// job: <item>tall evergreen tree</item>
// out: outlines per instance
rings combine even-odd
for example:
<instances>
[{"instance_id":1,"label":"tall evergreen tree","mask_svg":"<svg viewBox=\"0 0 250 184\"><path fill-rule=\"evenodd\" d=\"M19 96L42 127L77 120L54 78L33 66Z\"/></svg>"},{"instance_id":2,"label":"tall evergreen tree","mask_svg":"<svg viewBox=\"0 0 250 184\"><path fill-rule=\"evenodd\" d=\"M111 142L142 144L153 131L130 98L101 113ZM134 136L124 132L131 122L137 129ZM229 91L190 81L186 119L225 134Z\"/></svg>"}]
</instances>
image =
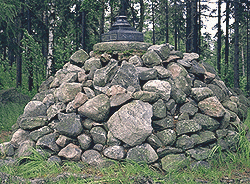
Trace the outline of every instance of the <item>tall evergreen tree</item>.
<instances>
[{"instance_id":1,"label":"tall evergreen tree","mask_svg":"<svg viewBox=\"0 0 250 184\"><path fill-rule=\"evenodd\" d=\"M186 4L187 12L187 19L186 36L186 52L197 52L198 50L198 21L197 4L198 0L187 0L187 6Z\"/></svg>"},{"instance_id":2,"label":"tall evergreen tree","mask_svg":"<svg viewBox=\"0 0 250 184\"><path fill-rule=\"evenodd\" d=\"M229 0L225 0L226 2L226 28L225 33L226 31L225 38L225 76L226 76L228 71L229 55L229 23L230 7L229 9L230 5L230 1ZM226 79L227 81L227 78Z\"/></svg>"},{"instance_id":3,"label":"tall evergreen tree","mask_svg":"<svg viewBox=\"0 0 250 184\"><path fill-rule=\"evenodd\" d=\"M250 2L248 2L247 5L247 18L246 16L247 22L247 27L246 25L247 33L247 40L246 38L247 46L247 89L246 89L249 97L250 95L250 19L249 21L250 17Z\"/></svg>"},{"instance_id":4,"label":"tall evergreen tree","mask_svg":"<svg viewBox=\"0 0 250 184\"><path fill-rule=\"evenodd\" d=\"M217 35L218 33L217 46L217 68L218 74L221 74L221 34L222 36L221 27L221 0L219 0L218 3L218 31Z\"/></svg>"},{"instance_id":5,"label":"tall evergreen tree","mask_svg":"<svg viewBox=\"0 0 250 184\"><path fill-rule=\"evenodd\" d=\"M144 14L145 10L145 6L143 0L141 0L139 1L140 5L140 16L138 29L141 33L143 29L144 19L145 15Z\"/></svg>"},{"instance_id":6,"label":"tall evergreen tree","mask_svg":"<svg viewBox=\"0 0 250 184\"><path fill-rule=\"evenodd\" d=\"M235 20L234 27L235 25L234 29L235 35L234 34L235 40L235 45L234 62L234 86L235 88L239 88L239 0L234 0L234 10Z\"/></svg>"},{"instance_id":7,"label":"tall evergreen tree","mask_svg":"<svg viewBox=\"0 0 250 184\"><path fill-rule=\"evenodd\" d=\"M166 43L169 43L169 9L168 11L169 7L168 9L169 4L168 6L169 3L168 0L165 0L165 9L166 23L166 34L165 32L166 36Z\"/></svg>"}]
</instances>

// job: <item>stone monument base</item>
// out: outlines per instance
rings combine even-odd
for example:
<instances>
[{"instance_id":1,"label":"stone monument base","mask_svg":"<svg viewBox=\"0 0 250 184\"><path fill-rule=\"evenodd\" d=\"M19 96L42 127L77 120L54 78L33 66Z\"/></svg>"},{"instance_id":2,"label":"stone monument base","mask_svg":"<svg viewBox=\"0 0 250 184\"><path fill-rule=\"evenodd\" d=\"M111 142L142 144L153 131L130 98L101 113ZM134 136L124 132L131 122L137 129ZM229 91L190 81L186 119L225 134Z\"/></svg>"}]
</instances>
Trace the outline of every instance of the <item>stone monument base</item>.
<instances>
[{"instance_id":1,"label":"stone monument base","mask_svg":"<svg viewBox=\"0 0 250 184\"><path fill-rule=\"evenodd\" d=\"M125 41L116 41L112 42L104 42L98 43L93 46L93 51L101 52L114 51L123 51L132 50L143 51L147 51L147 49L153 44L143 42L139 42Z\"/></svg>"}]
</instances>

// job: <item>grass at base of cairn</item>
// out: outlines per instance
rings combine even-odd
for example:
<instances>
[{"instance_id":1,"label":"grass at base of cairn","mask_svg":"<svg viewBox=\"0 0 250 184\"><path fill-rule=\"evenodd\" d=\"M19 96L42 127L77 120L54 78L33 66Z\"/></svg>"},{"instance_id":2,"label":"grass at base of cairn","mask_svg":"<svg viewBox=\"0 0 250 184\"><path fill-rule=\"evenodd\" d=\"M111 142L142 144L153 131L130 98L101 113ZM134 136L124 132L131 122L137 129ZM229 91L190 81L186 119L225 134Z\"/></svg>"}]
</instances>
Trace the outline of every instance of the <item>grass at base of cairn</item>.
<instances>
[{"instance_id":1,"label":"grass at base of cairn","mask_svg":"<svg viewBox=\"0 0 250 184\"><path fill-rule=\"evenodd\" d=\"M14 125L16 123L17 119L23 112L23 110L25 106L25 104L10 103L6 104L0 103L0 143L9 141L10 139L11 129L13 124Z\"/></svg>"}]
</instances>

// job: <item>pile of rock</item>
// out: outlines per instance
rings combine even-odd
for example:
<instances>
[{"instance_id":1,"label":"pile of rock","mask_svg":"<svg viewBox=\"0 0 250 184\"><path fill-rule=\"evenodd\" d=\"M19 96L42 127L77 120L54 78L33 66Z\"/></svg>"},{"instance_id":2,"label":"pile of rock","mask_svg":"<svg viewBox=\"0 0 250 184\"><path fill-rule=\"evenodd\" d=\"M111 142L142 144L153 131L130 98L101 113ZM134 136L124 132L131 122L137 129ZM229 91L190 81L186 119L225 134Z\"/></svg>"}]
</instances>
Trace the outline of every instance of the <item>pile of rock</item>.
<instances>
[{"instance_id":1,"label":"pile of rock","mask_svg":"<svg viewBox=\"0 0 250 184\"><path fill-rule=\"evenodd\" d=\"M55 75L48 78L40 87L39 92L26 106L23 114L18 119L15 131L10 142L0 145L1 152L8 156L20 157L29 155L31 146L41 152L47 152L50 156L49 160L59 162L63 159L82 161L91 165L99 166L108 164L112 160L131 160L160 166L167 171L175 167L176 163L184 165L190 160L202 162L208 158L212 148L218 144L223 150L230 150L235 151L238 140L238 128L243 126L241 119L245 118L250 104L243 95L239 95L227 88L217 75L214 69L206 63L198 61L199 55L194 53L183 53L172 50L172 46L166 44L150 46L147 52L140 57L136 55L132 56L127 60L119 61L114 59L106 53L99 55L91 51L90 56L83 50L77 51L71 58L71 62L66 64Z\"/></svg>"}]
</instances>

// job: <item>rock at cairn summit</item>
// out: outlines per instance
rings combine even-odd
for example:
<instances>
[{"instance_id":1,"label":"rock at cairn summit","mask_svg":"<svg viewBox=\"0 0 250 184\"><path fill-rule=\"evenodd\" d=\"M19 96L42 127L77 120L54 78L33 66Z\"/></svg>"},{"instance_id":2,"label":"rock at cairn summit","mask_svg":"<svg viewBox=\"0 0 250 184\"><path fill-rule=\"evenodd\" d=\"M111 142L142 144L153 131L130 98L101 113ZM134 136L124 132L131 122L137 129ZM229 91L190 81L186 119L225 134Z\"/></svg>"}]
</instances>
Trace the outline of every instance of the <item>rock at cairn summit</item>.
<instances>
[{"instance_id":1,"label":"rock at cairn summit","mask_svg":"<svg viewBox=\"0 0 250 184\"><path fill-rule=\"evenodd\" d=\"M246 116L250 103L239 90L228 89L219 77L213 67L204 62L199 62L199 55L195 53L182 53L178 51L173 51L173 47L168 44L157 45L129 42L108 42L94 45L94 51L89 54L82 50L78 51L71 56L70 62L66 64L52 76L42 83L38 93L34 97L24 108L24 112L18 119L15 126L11 141L0 144L0 155L4 155L16 157L27 156L31 155L30 148L35 148L41 153L40 148L50 155L49 161L61 163L65 160L69 160L86 163L93 166L103 167L110 165L114 161L128 160L150 164L161 163L162 169L168 172L174 169L180 169L187 166L190 162L194 163L205 162L214 146L220 146L223 150L236 151L239 138L238 127L244 127L243 120ZM250 132L246 130L248 136Z\"/></svg>"}]
</instances>

